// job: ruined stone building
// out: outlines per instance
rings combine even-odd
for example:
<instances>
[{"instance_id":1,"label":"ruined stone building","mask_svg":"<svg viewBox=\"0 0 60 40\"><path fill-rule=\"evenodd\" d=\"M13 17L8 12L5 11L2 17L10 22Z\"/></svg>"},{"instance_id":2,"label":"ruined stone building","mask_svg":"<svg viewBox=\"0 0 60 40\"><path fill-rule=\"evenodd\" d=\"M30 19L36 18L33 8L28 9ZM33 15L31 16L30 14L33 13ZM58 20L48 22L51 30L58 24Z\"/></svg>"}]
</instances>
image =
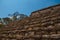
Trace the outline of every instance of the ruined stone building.
<instances>
[{"instance_id":1,"label":"ruined stone building","mask_svg":"<svg viewBox=\"0 0 60 40\"><path fill-rule=\"evenodd\" d=\"M30 17L22 19L22 20L11 23L4 27L0 29L0 40L60 40L60 4L56 5L46 8L32 12L30 16Z\"/></svg>"}]
</instances>

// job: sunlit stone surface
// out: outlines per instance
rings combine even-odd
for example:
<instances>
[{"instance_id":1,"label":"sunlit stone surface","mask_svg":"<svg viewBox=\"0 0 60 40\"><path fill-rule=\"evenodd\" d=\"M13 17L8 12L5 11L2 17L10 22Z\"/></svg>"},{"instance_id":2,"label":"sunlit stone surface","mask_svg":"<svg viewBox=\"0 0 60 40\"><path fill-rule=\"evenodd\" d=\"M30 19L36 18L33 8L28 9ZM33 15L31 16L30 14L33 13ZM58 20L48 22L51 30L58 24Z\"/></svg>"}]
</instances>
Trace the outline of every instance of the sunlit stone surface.
<instances>
[{"instance_id":1,"label":"sunlit stone surface","mask_svg":"<svg viewBox=\"0 0 60 40\"><path fill-rule=\"evenodd\" d=\"M22 20L11 23L7 25L8 27L1 28L0 31L0 40L59 40L60 38L60 4L58 5L52 6L44 9L35 11L31 13L30 17L26 18Z\"/></svg>"}]
</instances>

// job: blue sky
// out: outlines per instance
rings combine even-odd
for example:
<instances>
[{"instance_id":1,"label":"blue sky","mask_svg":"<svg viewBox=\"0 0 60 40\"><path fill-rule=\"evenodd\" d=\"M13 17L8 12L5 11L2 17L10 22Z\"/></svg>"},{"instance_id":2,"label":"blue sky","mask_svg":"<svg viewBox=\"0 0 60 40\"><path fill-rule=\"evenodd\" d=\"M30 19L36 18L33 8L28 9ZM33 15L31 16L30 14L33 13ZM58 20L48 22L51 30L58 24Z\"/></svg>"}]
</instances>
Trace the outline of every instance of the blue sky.
<instances>
[{"instance_id":1,"label":"blue sky","mask_svg":"<svg viewBox=\"0 0 60 40\"><path fill-rule=\"evenodd\" d=\"M0 0L0 17L7 17L9 13L10 14L11 14L17 11L20 13L28 15L32 14L31 13L31 12L41 9L42 9L49 6L57 4L60 4L60 0Z\"/></svg>"}]
</instances>

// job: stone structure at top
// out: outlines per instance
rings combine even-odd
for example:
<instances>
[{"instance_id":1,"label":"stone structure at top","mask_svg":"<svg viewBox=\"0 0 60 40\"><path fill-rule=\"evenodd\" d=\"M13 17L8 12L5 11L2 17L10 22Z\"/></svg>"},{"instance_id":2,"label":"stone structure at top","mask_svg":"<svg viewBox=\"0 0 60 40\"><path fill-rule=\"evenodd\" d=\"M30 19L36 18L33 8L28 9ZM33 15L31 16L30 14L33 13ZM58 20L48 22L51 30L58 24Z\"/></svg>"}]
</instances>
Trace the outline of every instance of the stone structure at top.
<instances>
[{"instance_id":1,"label":"stone structure at top","mask_svg":"<svg viewBox=\"0 0 60 40\"><path fill-rule=\"evenodd\" d=\"M44 9L32 12L32 15L31 13L30 17L23 19L19 21L14 22L10 24L5 27L0 29L0 40L59 40L60 38L60 4L58 5L52 6Z\"/></svg>"}]
</instances>

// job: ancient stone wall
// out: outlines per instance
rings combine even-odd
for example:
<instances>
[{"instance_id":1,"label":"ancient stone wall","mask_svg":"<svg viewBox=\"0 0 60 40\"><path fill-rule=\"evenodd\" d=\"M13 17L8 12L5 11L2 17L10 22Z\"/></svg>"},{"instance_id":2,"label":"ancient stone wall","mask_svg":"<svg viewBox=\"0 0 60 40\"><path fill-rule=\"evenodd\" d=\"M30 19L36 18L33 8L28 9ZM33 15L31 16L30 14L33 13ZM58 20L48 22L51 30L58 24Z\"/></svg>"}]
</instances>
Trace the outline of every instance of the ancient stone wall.
<instances>
[{"instance_id":1,"label":"ancient stone wall","mask_svg":"<svg viewBox=\"0 0 60 40\"><path fill-rule=\"evenodd\" d=\"M0 40L59 40L60 38L60 5L58 5L56 6L51 7L41 10L40 10L33 12L32 13L30 16L30 17L24 19L13 23L12 22L10 26L10 24L6 27L0 29Z\"/></svg>"}]
</instances>

